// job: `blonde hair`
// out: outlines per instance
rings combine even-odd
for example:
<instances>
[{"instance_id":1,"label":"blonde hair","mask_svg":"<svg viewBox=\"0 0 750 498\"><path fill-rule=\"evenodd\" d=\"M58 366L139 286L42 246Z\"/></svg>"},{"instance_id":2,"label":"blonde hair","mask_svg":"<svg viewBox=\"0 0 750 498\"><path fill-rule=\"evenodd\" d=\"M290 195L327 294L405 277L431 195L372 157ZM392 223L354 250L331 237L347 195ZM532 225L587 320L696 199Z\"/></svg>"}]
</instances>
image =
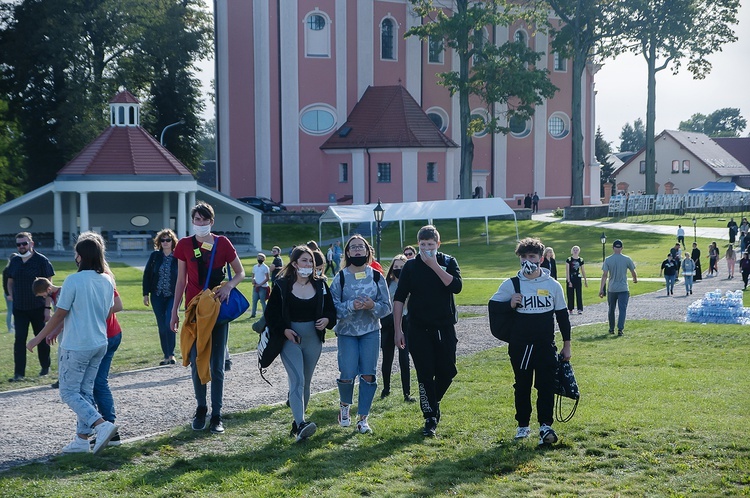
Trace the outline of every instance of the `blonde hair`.
<instances>
[{"instance_id":1,"label":"blonde hair","mask_svg":"<svg viewBox=\"0 0 750 498\"><path fill-rule=\"evenodd\" d=\"M552 255L548 257L552 258L550 259L555 259L555 255L554 250L552 247L546 247L543 255L546 259L548 256L548 254Z\"/></svg>"}]
</instances>

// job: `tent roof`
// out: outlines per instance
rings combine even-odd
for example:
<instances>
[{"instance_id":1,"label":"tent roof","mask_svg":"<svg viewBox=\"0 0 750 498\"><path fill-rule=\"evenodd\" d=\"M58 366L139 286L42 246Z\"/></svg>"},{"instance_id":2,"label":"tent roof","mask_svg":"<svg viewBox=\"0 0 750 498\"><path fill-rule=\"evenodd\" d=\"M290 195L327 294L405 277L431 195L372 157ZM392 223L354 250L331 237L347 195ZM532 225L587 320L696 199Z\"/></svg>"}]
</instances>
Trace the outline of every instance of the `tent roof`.
<instances>
[{"instance_id":1,"label":"tent roof","mask_svg":"<svg viewBox=\"0 0 750 498\"><path fill-rule=\"evenodd\" d=\"M714 193L737 192L750 192L750 190L745 189L738 186L732 182L708 182L700 187L693 188L688 191L691 193Z\"/></svg>"}]
</instances>

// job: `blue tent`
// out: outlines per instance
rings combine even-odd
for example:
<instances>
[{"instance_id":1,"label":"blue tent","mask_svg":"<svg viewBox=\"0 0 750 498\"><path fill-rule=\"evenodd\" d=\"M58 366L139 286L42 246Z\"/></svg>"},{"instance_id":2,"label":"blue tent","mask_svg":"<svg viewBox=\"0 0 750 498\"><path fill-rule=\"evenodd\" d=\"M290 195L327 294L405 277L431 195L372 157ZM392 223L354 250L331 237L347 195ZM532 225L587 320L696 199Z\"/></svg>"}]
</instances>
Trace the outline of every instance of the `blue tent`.
<instances>
[{"instance_id":1,"label":"blue tent","mask_svg":"<svg viewBox=\"0 0 750 498\"><path fill-rule=\"evenodd\" d=\"M690 189L688 193L721 193L744 192L750 192L750 190L745 189L738 186L732 182L708 182L700 187Z\"/></svg>"}]
</instances>

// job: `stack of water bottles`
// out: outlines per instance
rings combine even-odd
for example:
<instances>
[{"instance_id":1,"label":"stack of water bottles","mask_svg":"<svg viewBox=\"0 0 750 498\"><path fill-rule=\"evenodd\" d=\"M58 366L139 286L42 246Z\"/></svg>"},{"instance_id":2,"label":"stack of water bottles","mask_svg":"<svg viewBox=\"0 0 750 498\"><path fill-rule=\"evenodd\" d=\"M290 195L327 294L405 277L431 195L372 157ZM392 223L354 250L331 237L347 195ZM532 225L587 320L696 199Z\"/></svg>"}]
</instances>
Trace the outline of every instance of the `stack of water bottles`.
<instances>
[{"instance_id":1,"label":"stack of water bottles","mask_svg":"<svg viewBox=\"0 0 750 498\"><path fill-rule=\"evenodd\" d=\"M741 290L733 291L727 291L723 297L720 290L716 289L705 294L704 298L691 304L688 308L686 318L686 322L701 323L736 324L750 325L750 308L743 307L743 293Z\"/></svg>"}]
</instances>

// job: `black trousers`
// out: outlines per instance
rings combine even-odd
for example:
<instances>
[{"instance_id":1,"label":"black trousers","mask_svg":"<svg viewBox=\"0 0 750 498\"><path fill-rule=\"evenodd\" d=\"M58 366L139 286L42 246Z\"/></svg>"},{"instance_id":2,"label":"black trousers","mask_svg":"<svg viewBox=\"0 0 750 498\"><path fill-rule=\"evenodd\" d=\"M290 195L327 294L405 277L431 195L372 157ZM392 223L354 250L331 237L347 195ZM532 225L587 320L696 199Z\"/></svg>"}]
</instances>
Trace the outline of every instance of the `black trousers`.
<instances>
[{"instance_id":1,"label":"black trousers","mask_svg":"<svg viewBox=\"0 0 750 498\"><path fill-rule=\"evenodd\" d=\"M576 299L578 305L577 310L583 310L582 295L582 278L571 278L569 286L566 282L567 304L568 310L573 311Z\"/></svg>"},{"instance_id":2,"label":"black trousers","mask_svg":"<svg viewBox=\"0 0 750 498\"><path fill-rule=\"evenodd\" d=\"M382 361L381 370L384 390L390 391L391 371L396 349L398 349L398 358L401 382L403 394L406 396L411 394L410 379L410 366L408 342L404 349L397 348L394 343L395 331L392 320L390 323L381 325L381 339ZM404 330L408 330L408 325L406 322L406 317L403 317L402 325ZM407 333L404 340L408 337Z\"/></svg>"},{"instance_id":3,"label":"black trousers","mask_svg":"<svg viewBox=\"0 0 750 498\"><path fill-rule=\"evenodd\" d=\"M537 417L539 424L553 425L554 397L554 377L557 365L557 353L555 343L546 344L509 344L508 350L515 377L514 387L516 418L519 427L529 427L532 411L531 395L532 383L537 391Z\"/></svg>"},{"instance_id":4,"label":"black trousers","mask_svg":"<svg viewBox=\"0 0 750 498\"><path fill-rule=\"evenodd\" d=\"M44 328L44 307L28 310L19 310L14 307L13 312L15 327L14 358L14 375L19 376L25 376L27 357L26 342L27 344L29 324L32 328L35 337ZM50 367L50 346L43 340L37 347L37 351L40 365L43 369Z\"/></svg>"},{"instance_id":5,"label":"black trousers","mask_svg":"<svg viewBox=\"0 0 750 498\"><path fill-rule=\"evenodd\" d=\"M420 405L424 418L437 417L440 402L450 386L457 373L456 364L456 352L457 338L453 324L438 327L421 325L411 317L408 328L409 346L419 382Z\"/></svg>"}]
</instances>

